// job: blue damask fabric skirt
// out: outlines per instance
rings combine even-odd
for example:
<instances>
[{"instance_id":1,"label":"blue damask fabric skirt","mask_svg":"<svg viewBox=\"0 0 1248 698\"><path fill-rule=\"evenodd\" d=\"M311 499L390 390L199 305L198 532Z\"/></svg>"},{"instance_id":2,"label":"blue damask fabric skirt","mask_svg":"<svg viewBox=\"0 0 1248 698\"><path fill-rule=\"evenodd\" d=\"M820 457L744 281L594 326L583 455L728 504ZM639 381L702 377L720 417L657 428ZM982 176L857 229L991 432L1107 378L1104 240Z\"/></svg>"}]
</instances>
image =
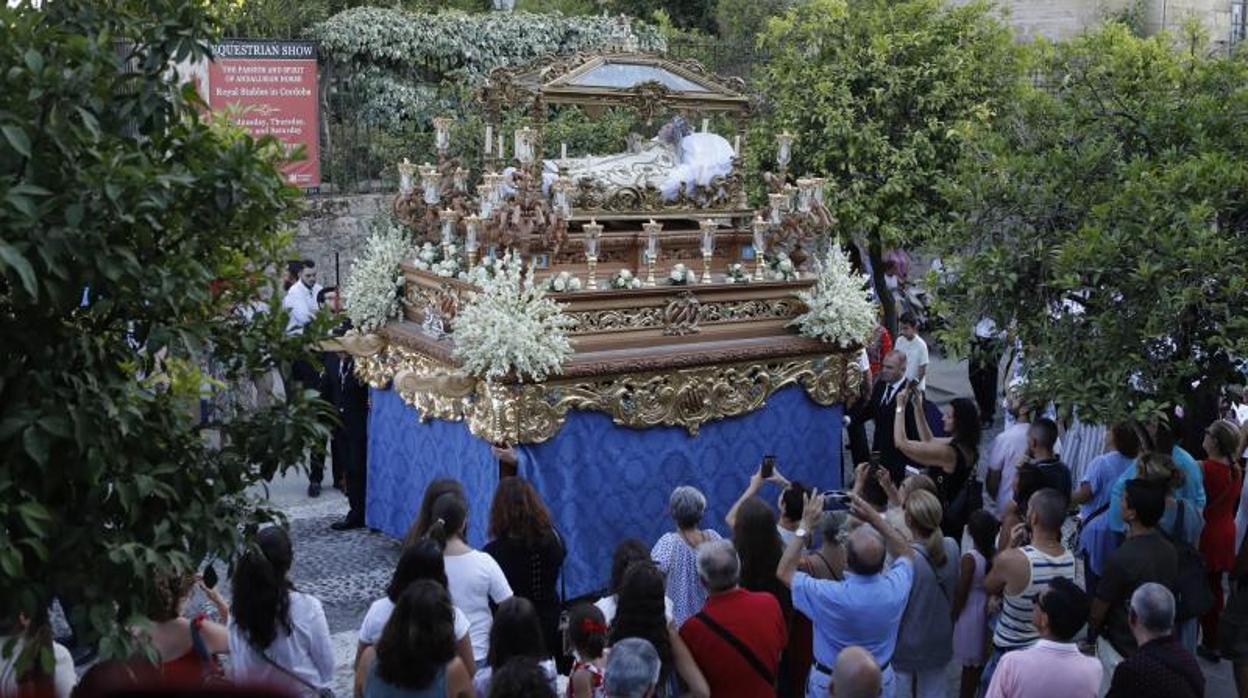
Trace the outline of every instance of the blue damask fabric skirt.
<instances>
[{"instance_id":1,"label":"blue damask fabric skirt","mask_svg":"<svg viewBox=\"0 0 1248 698\"><path fill-rule=\"evenodd\" d=\"M703 525L731 537L722 519L766 454L776 456L777 468L791 480L799 480L823 490L841 487L841 406L818 406L797 386L774 393L764 407L750 414L704 424L696 438L677 426L639 430L615 425L609 416L595 412L570 412L563 428L547 442L519 447L519 474L531 481L547 503L570 552L564 566L564 590L569 599L606 587L612 551L621 540L634 536L649 546L674 526L667 514L668 497L675 486L687 484L701 488L709 503ZM454 477L464 483L470 499L470 544L483 546L489 504L499 475L488 444L472 435L464 424L433 420L420 424L414 408L403 403L393 391L373 391L370 419L367 523L397 537L402 535L414 519L426 484L437 477ZM771 504L779 495L778 488L768 485L760 495Z\"/></svg>"}]
</instances>

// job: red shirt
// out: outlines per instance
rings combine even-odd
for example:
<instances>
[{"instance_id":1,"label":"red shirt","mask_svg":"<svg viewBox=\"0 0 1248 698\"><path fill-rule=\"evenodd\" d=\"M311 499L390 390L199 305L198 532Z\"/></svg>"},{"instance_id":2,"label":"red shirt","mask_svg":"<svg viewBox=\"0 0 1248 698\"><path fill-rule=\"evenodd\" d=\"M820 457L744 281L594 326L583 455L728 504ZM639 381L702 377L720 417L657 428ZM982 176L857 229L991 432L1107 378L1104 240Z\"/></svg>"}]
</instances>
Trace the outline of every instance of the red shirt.
<instances>
[{"instance_id":1,"label":"red shirt","mask_svg":"<svg viewBox=\"0 0 1248 698\"><path fill-rule=\"evenodd\" d=\"M739 590L710 595L702 611L748 647L773 676L777 676L781 654L787 643L785 622L778 601L770 593ZM720 698L776 696L775 687L767 683L736 648L695 616L686 621L680 630L680 635L707 679L711 695Z\"/></svg>"}]
</instances>

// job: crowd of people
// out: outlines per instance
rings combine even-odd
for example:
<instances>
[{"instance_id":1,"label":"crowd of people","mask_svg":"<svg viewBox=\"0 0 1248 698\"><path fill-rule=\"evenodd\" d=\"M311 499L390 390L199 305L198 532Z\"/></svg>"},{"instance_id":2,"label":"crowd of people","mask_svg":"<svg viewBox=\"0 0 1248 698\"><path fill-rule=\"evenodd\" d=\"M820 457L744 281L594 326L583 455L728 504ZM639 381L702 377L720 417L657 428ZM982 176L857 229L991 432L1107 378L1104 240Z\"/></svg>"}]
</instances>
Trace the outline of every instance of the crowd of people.
<instances>
[{"instance_id":1,"label":"crowd of people","mask_svg":"<svg viewBox=\"0 0 1248 698\"><path fill-rule=\"evenodd\" d=\"M787 478L770 462L751 474L720 528L705 517L709 502L692 484L673 489L667 506L673 528L655 541L617 540L601 594L566 600L558 584L567 548L540 494L521 476L501 478L488 513L488 543L479 551L466 540L470 504L459 481L440 479L429 484L384 593L361 618L353 669L355 698L402 696L624 698L659 696L987 696L991 697L1202 696L1205 680L1195 657L1231 662L1241 697L1248 695L1248 496L1244 496L1248 425L1221 418L1206 425L1198 449L1184 449L1175 417L1115 424L1106 429L1102 453L1075 468L1063 460L1065 432L1045 411L1010 394L1005 402L1007 428L981 448L983 418L975 400L957 397L939 411L924 401L927 349L907 316L893 348L879 351L877 379L846 415L855 466L850 490L821 492ZM142 663L99 663L78 685L83 694L137 682L247 687L283 695L325 696L336 674L329 631L321 601L296 589L289 576L296 552L284 527L263 528L232 565L230 602L191 575L161 578L147 624L134 629L155 651ZM52 668L16 673L13 662L0 663L0 695L39 679L68 696L74 680L57 645ZM337 481L350 487L364 463L356 427L345 415L333 445ZM320 376L297 371L294 381L345 392L349 356L331 356ZM287 298L314 309L326 301L310 267L302 266ZM47 620L21 618L0 633L21 642L43 642ZM216 609L216 620L184 617L186 601L198 586ZM341 526L362 526L362 490ZM864 425L874 422L874 441L868 447Z\"/></svg>"}]
</instances>

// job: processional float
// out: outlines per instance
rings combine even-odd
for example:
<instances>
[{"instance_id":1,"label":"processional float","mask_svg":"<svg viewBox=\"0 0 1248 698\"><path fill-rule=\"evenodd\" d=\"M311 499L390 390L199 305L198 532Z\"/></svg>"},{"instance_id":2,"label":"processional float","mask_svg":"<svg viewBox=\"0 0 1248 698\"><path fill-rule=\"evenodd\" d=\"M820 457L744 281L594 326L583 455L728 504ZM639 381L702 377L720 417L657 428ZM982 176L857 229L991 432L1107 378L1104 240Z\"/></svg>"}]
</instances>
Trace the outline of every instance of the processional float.
<instances>
[{"instance_id":1,"label":"processional float","mask_svg":"<svg viewBox=\"0 0 1248 698\"><path fill-rule=\"evenodd\" d=\"M758 211L748 205L742 150L752 106L740 81L713 76L696 63L623 52L566 57L523 69L497 69L481 92L487 115L479 177L454 154L450 118L435 120L436 164L399 163L400 189L393 208L424 252L404 265L404 315L354 347L358 371L375 389L370 454L369 522L398 535L410 520L424 482L448 474L482 490L473 504L480 520L498 474L488 444L518 446L521 472L541 490L563 530L583 530L598 515L571 502L579 452L595 475L611 472L644 483L622 508L611 529L648 537L673 481L700 484L710 497L720 484L735 499L750 465L727 472L719 461L731 455L745 463L775 453L787 475L827 486L840 485L840 405L858 393L863 378L854 352L798 335L789 325L806 307L796 295L814 284L814 268L832 228L821 178L788 176L794 139L786 133L776 137L775 173L762 175L768 205ZM477 288L472 271L510 250L563 307L573 351L559 373L537 383L511 377L489 380L466 373L455 357L456 315ZM578 107L593 115L607 109L630 109L657 135L635 140L625 152L603 156L568 153L567 145L549 143L544 127L553 108ZM586 557L567 571L583 591L594 587L599 552L570 540ZM521 107L530 121L507 137L502 132L502 112ZM399 455L382 439L413 441ZM728 137L711 133L712 122L732 129ZM786 396L775 414L763 415L782 392ZM417 438L399 431L433 428ZM450 464L451 454L473 465Z\"/></svg>"}]
</instances>

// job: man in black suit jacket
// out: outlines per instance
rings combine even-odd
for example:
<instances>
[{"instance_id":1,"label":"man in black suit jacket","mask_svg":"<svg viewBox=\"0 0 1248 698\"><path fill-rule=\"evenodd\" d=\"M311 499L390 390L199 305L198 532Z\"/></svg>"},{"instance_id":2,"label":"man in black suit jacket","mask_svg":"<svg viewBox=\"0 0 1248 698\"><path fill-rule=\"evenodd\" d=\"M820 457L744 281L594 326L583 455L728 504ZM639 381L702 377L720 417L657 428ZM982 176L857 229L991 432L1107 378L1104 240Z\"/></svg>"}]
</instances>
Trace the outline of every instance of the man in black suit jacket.
<instances>
[{"instance_id":1,"label":"man in black suit jacket","mask_svg":"<svg viewBox=\"0 0 1248 698\"><path fill-rule=\"evenodd\" d=\"M865 430L861 427L868 421L873 421L875 426L872 450L880 452L880 463L887 468L894 483L900 483L905 477L905 466L911 464L894 445L893 428L896 411L896 397L904 385L906 370L906 354L895 350L890 352L882 359L879 374L868 399L855 405L849 412L851 451L855 463L867 462L870 456L865 444ZM918 438L917 422L913 411L907 411L907 433L913 438Z\"/></svg>"},{"instance_id":2,"label":"man in black suit jacket","mask_svg":"<svg viewBox=\"0 0 1248 698\"><path fill-rule=\"evenodd\" d=\"M327 352L323 355L324 371L321 388L322 396L335 407L341 424L333 433L331 445L334 464L342 463L350 509L345 518L330 525L335 530L348 530L365 526L365 496L367 480L367 447L368 387L357 379L354 372L354 358L343 352Z\"/></svg>"}]
</instances>

